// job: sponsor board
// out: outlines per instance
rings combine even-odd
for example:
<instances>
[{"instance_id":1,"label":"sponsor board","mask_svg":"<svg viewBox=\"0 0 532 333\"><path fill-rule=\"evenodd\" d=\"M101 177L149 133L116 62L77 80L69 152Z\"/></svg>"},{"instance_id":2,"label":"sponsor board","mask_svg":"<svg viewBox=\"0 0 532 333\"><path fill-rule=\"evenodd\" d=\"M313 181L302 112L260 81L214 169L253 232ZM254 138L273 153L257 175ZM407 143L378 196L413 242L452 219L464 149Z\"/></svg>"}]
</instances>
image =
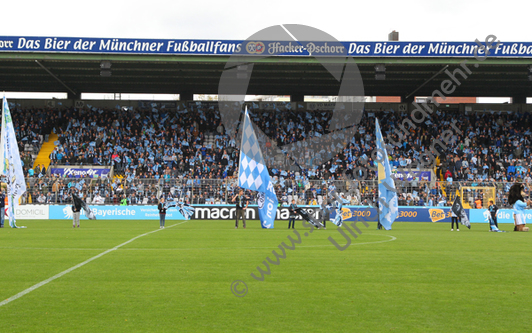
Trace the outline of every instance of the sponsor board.
<instances>
[{"instance_id":1,"label":"sponsor board","mask_svg":"<svg viewBox=\"0 0 532 333\"><path fill-rule=\"evenodd\" d=\"M243 40L222 40L210 39L206 40L188 39L157 39L62 37L10 36L0 36L0 52L94 53L113 54L143 54L174 55L178 54L193 55L230 55L235 54L253 56L281 55L286 56L340 56L363 57L450 57L471 58L485 55L481 42L463 42L451 41L447 42L425 41L408 42L404 41L337 41L307 41ZM501 42L490 51L489 57L514 58L532 58L532 42Z\"/></svg>"},{"instance_id":2,"label":"sponsor board","mask_svg":"<svg viewBox=\"0 0 532 333\"><path fill-rule=\"evenodd\" d=\"M313 110L311 111L320 110L334 110L336 106L336 103L330 102L311 102L307 103L307 110Z\"/></svg>"},{"instance_id":3,"label":"sponsor board","mask_svg":"<svg viewBox=\"0 0 532 333\"><path fill-rule=\"evenodd\" d=\"M450 207L420 207L400 206L398 216L395 222L451 222L451 214ZM343 212L344 221L377 221L378 217L377 213L377 209L358 206L351 206L345 207L344 205ZM337 213L333 212L331 214L331 219L335 217ZM349 209L349 213L345 211ZM466 214L468 211L466 208Z\"/></svg>"},{"instance_id":4,"label":"sponsor board","mask_svg":"<svg viewBox=\"0 0 532 333\"><path fill-rule=\"evenodd\" d=\"M94 205L90 207L98 219L129 220L127 219L138 220L150 220L159 219L159 214L157 206L110 206L106 205L104 206ZM70 205L51 205L49 208L49 219L73 219L73 213ZM167 209L166 220L184 220L185 218L175 209ZM80 219L87 220L83 211L82 211Z\"/></svg>"},{"instance_id":5,"label":"sponsor board","mask_svg":"<svg viewBox=\"0 0 532 333\"><path fill-rule=\"evenodd\" d=\"M104 178L108 177L111 170L110 168L101 168L79 167L62 167L58 168L50 168L50 172L52 175L56 175L60 177L75 178L88 177L92 178L97 177Z\"/></svg>"},{"instance_id":6,"label":"sponsor board","mask_svg":"<svg viewBox=\"0 0 532 333\"><path fill-rule=\"evenodd\" d=\"M98 219L139 219L152 220L160 218L156 206L104 206L94 205L91 206ZM70 205L20 205L15 212L17 219L24 220L32 219L36 220L55 219L72 219L72 210ZM450 207L409 207L401 206L399 210L399 214L396 222L451 222ZM236 215L236 208L232 205L194 205L195 212L191 219L200 220L234 220ZM377 210L360 206L343 206L342 213L345 221L353 221L360 220L377 221ZM488 223L489 211L485 209L466 209L471 223ZM497 215L499 223L513 223L513 211L509 209L500 209ZM253 220L258 219L258 207L250 204L246 213L246 219ZM176 209L168 209L166 220L184 220L183 216ZM290 219L288 207L279 207L276 219L281 221ZM309 214L315 218L319 218L319 206L299 206L305 208ZM532 223L532 210L526 210L525 216L528 223ZM333 210L330 215L332 220L336 214ZM82 212L81 219L87 219Z\"/></svg>"},{"instance_id":7,"label":"sponsor board","mask_svg":"<svg viewBox=\"0 0 532 333\"><path fill-rule=\"evenodd\" d=\"M489 219L490 215L491 215L487 209L470 209L469 218L470 216L470 222L485 223L489 223ZM513 209L499 209L497 213L497 223L509 223L514 224ZM525 218L527 223L532 223L532 210L525 210Z\"/></svg>"},{"instance_id":8,"label":"sponsor board","mask_svg":"<svg viewBox=\"0 0 532 333\"><path fill-rule=\"evenodd\" d=\"M297 106L295 102L260 102L259 104L261 109L265 111L271 111L276 110L278 111L295 110Z\"/></svg>"},{"instance_id":9,"label":"sponsor board","mask_svg":"<svg viewBox=\"0 0 532 333\"><path fill-rule=\"evenodd\" d=\"M232 205L193 205L195 212L191 219L200 220L207 220L211 219L220 220L235 220L236 216L236 207ZM249 205L246 211L246 220L257 220L259 217L257 205ZM289 220L289 211L288 207L281 206L277 210L276 220ZM309 206L305 205L303 206L298 206L306 209L308 213L317 218L319 213L319 206ZM299 216L295 219L301 219Z\"/></svg>"},{"instance_id":10,"label":"sponsor board","mask_svg":"<svg viewBox=\"0 0 532 333\"><path fill-rule=\"evenodd\" d=\"M364 207L360 206L343 206L342 211L343 221L377 221L377 210L373 208ZM334 219L336 216L336 211L332 210L330 213L330 220Z\"/></svg>"},{"instance_id":11,"label":"sponsor board","mask_svg":"<svg viewBox=\"0 0 532 333\"><path fill-rule=\"evenodd\" d=\"M431 172L429 171L412 171L408 172L401 169L397 169L396 173L392 174L396 179L408 181L418 180L419 181L432 181ZM406 174L406 178L405 180L405 176Z\"/></svg>"},{"instance_id":12,"label":"sponsor board","mask_svg":"<svg viewBox=\"0 0 532 333\"><path fill-rule=\"evenodd\" d=\"M18 220L45 220L49 219L49 205L19 205L15 210L15 218Z\"/></svg>"}]
</instances>

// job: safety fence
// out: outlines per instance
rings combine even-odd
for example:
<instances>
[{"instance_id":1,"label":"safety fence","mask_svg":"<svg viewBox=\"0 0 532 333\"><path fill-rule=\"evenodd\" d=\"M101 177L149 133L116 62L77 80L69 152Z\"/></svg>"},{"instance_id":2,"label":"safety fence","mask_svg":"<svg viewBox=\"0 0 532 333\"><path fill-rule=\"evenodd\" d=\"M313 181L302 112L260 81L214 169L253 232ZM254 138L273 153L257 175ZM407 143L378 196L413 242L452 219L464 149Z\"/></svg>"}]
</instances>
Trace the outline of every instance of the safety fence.
<instances>
[{"instance_id":1,"label":"safety fence","mask_svg":"<svg viewBox=\"0 0 532 333\"><path fill-rule=\"evenodd\" d=\"M230 204L239 188L236 176L224 179L175 178L169 177L157 179L133 179L35 177L27 179L27 191L21 199L21 204L70 204L72 190L90 204L118 205L126 197L128 205L152 205L157 203L160 197L171 197L192 204ZM457 195L461 196L464 208L487 208L491 199L500 207L507 207L507 193L513 183L501 182L417 181L403 182L396 179L396 186L400 206L449 206ZM320 205L327 197L328 190L333 186L353 205L368 205L376 202L378 194L378 181L338 180L286 180L274 178L276 192L281 203L289 204L293 200L300 205ZM255 202L255 193L245 192L251 204Z\"/></svg>"}]
</instances>

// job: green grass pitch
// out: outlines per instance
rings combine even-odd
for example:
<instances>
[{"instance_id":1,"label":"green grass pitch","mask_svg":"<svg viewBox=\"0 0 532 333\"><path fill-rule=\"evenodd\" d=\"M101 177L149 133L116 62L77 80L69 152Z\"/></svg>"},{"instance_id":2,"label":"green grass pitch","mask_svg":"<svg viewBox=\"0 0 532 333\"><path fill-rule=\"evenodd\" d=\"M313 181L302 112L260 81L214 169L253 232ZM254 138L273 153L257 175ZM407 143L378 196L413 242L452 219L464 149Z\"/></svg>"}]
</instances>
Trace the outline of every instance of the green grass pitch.
<instances>
[{"instance_id":1,"label":"green grass pitch","mask_svg":"<svg viewBox=\"0 0 532 333\"><path fill-rule=\"evenodd\" d=\"M532 285L531 233L489 233L487 224L473 224L472 229L451 232L448 223L396 223L392 231L377 231L375 222L369 228L361 227L362 234L344 251L339 251L326 239L331 236L345 244L342 236L328 223L329 229L316 231L306 236L300 222L295 226L303 238L294 250L288 250L279 265L270 265L271 272L262 282L251 278L250 273L259 274L256 268L276 249L293 231L286 230L287 222L277 221L274 230L261 230L258 221L248 222L248 228L235 230L232 221L190 221L177 225L181 221L167 221L167 228L141 237L82 266L5 305L0 307L0 332L531 332ZM6 300L38 283L142 234L158 229L158 221L118 220L83 221L80 229L72 230L71 221L18 221L28 229L0 229L0 301ZM231 282L243 279L249 291L244 297L236 297L231 291ZM510 231L513 225L502 225L502 229Z\"/></svg>"}]
</instances>

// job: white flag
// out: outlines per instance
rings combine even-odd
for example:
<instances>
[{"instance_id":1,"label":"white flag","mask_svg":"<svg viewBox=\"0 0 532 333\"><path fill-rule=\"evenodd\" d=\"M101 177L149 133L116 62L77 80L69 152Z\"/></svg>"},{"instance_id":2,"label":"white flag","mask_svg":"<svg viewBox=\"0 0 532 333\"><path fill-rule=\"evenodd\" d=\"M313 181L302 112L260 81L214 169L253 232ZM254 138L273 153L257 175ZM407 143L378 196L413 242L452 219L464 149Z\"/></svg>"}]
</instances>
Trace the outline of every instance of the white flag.
<instances>
[{"instance_id":1,"label":"white flag","mask_svg":"<svg viewBox=\"0 0 532 333\"><path fill-rule=\"evenodd\" d=\"M13 124L7 100L4 95L3 99L2 116L2 125L0 147L0 155L1 159L0 164L0 175L4 176L7 184L8 207L9 209L9 223L12 228L17 228L14 213L20 197L26 190L26 184L24 178L22 166L18 147Z\"/></svg>"}]
</instances>

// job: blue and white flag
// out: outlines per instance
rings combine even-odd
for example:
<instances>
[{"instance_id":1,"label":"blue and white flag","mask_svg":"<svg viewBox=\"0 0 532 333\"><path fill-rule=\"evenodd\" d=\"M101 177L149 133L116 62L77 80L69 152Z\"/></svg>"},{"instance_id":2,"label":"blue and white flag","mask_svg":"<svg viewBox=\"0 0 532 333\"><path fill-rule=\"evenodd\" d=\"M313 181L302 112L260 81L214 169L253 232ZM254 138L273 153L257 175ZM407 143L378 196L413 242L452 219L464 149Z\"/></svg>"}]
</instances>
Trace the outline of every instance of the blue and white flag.
<instances>
[{"instance_id":1,"label":"blue and white flag","mask_svg":"<svg viewBox=\"0 0 532 333\"><path fill-rule=\"evenodd\" d=\"M0 175L5 177L5 181L7 185L8 209L9 223L12 228L17 228L15 217L15 206L18 206L19 197L26 191L26 184L24 178L22 165L12 120L7 100L4 95L3 99L0 150Z\"/></svg>"},{"instance_id":2,"label":"blue and white flag","mask_svg":"<svg viewBox=\"0 0 532 333\"><path fill-rule=\"evenodd\" d=\"M169 201L165 204L165 208L177 207L178 210L186 220L190 220L190 217L194 215L195 209L195 208L186 203L173 201Z\"/></svg>"},{"instance_id":3,"label":"blue and white flag","mask_svg":"<svg viewBox=\"0 0 532 333\"><path fill-rule=\"evenodd\" d=\"M239 173L239 186L243 188L259 192L258 196L259 216L263 228L274 228L274 222L276 217L278 202L277 197L261 152L261 149L254 131L253 125L249 117L247 107L242 128L242 138L240 150Z\"/></svg>"},{"instance_id":4,"label":"blue and white flag","mask_svg":"<svg viewBox=\"0 0 532 333\"><path fill-rule=\"evenodd\" d=\"M377 117L376 119L376 137L377 151L378 171L378 184L379 206L379 221L386 230L391 230L392 223L395 221L398 215L398 199L394 181L392 176L391 169L386 148Z\"/></svg>"}]
</instances>

